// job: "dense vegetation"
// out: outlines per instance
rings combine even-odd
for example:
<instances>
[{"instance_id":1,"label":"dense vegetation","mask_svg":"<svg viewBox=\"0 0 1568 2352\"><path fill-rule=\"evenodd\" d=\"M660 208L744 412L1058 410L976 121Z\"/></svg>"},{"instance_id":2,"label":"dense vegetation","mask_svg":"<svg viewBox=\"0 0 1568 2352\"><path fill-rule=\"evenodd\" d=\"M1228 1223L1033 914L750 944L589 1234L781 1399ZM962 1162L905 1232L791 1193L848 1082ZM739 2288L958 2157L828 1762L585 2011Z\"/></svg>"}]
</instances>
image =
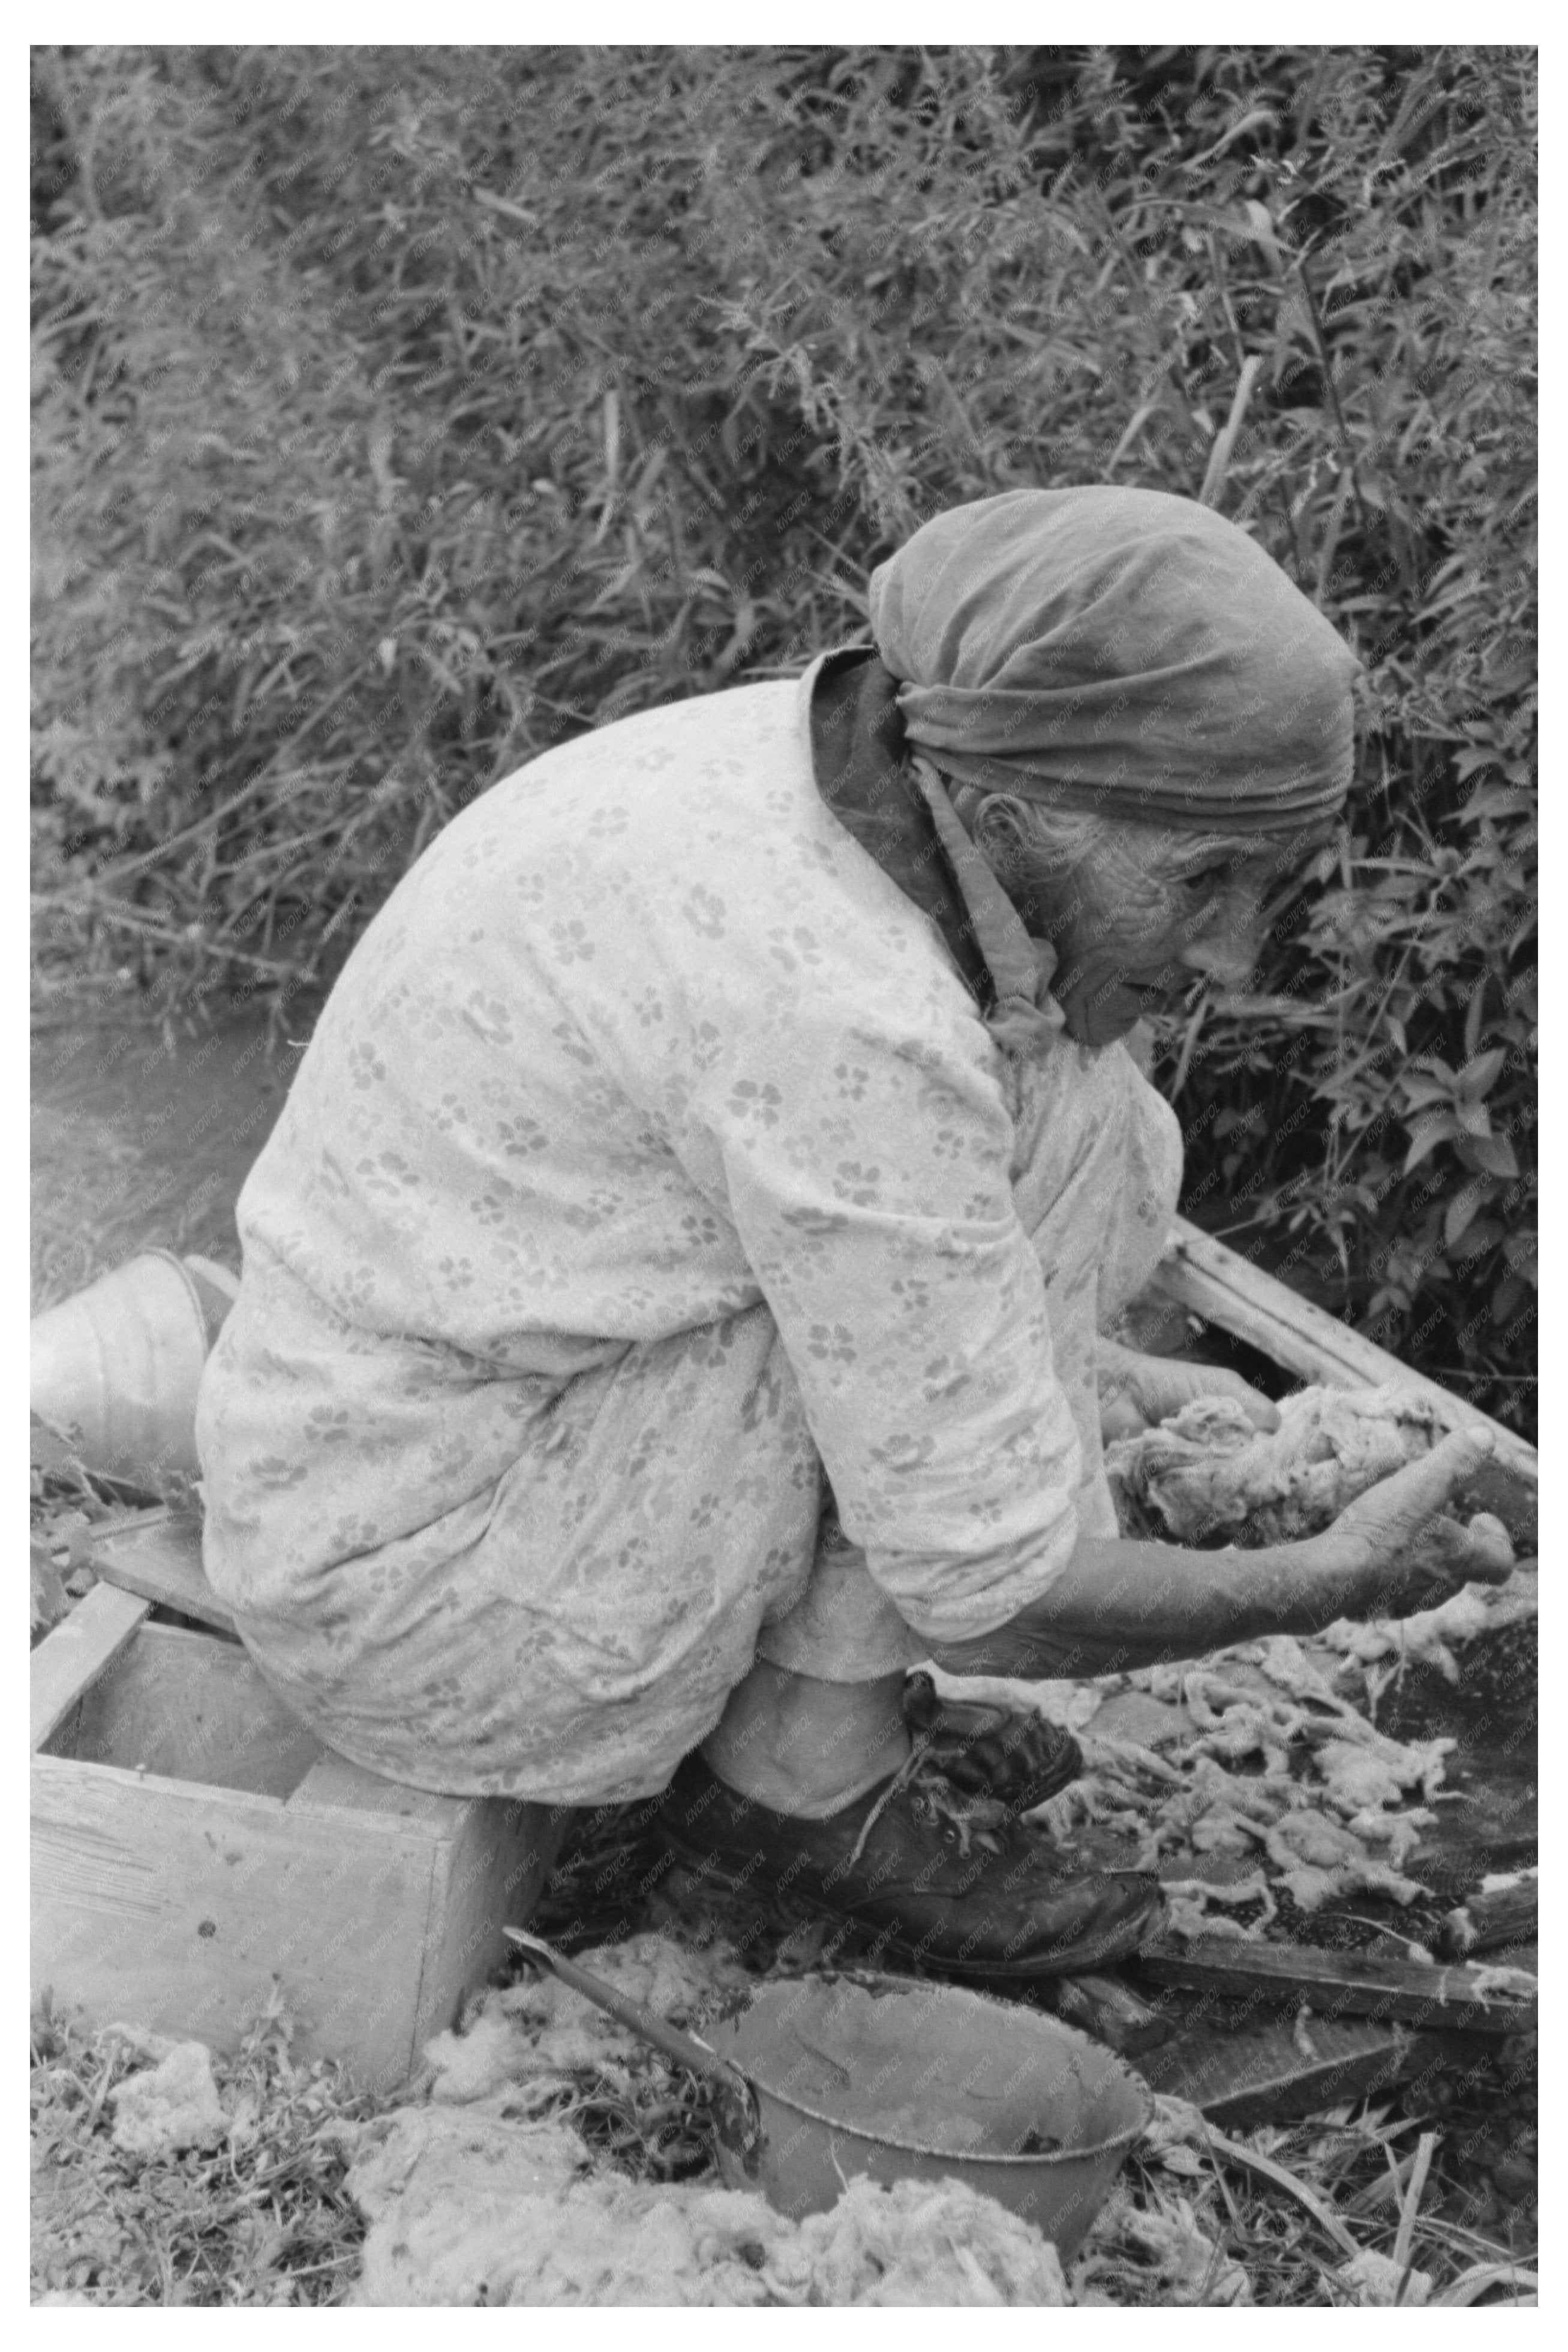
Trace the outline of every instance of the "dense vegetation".
<instances>
[{"instance_id":1,"label":"dense vegetation","mask_svg":"<svg viewBox=\"0 0 1568 2352\"><path fill-rule=\"evenodd\" d=\"M1163 1039L1160 1075L1187 1126L1189 1200L1199 1218L1316 1283L1330 1305L1493 1411L1531 1427L1534 1313L1534 58L1526 49L54 49L35 55L37 833L40 988L77 998L88 982L184 1012L218 991L317 987L416 849L472 793L565 733L798 662L857 625L865 571L935 508L1014 485L1111 480L1207 495L1258 536L1357 646L1366 665L1359 780L1345 835L1249 997L1208 998Z\"/></svg>"}]
</instances>

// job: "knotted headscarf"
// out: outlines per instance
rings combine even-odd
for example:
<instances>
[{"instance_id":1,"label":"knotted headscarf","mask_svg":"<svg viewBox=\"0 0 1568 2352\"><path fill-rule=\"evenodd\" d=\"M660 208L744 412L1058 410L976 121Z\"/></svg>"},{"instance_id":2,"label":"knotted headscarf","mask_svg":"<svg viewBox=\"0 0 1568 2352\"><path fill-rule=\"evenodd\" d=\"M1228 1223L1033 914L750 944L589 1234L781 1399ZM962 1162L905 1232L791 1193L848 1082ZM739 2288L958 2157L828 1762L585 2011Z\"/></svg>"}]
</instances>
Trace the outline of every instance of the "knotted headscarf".
<instances>
[{"instance_id":1,"label":"knotted headscarf","mask_svg":"<svg viewBox=\"0 0 1568 2352\"><path fill-rule=\"evenodd\" d=\"M1340 637L1269 555L1237 527L1195 501L1144 488L1086 488L1010 491L936 515L870 578L870 620L881 660L899 682L898 707L910 744L959 780L1059 806L1225 833L1289 831L1340 804L1352 779L1352 678L1360 666Z\"/></svg>"}]
</instances>

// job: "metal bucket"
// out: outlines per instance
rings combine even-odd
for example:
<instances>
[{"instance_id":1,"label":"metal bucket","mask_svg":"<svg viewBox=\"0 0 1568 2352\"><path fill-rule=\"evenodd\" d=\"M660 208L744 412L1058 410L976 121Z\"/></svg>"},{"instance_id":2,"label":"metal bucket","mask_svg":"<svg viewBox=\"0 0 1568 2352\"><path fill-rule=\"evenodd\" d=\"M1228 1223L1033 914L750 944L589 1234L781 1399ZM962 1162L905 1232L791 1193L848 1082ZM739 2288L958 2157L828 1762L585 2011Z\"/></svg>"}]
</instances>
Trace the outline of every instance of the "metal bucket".
<instances>
[{"instance_id":1,"label":"metal bucket","mask_svg":"<svg viewBox=\"0 0 1568 2352\"><path fill-rule=\"evenodd\" d=\"M87 1466L120 1476L152 1468L195 1475L199 1468L194 1438L195 1404L216 1303L201 1290L179 1257L162 1250L142 1253L32 1320L29 1396L32 1409L57 1432L72 1436Z\"/></svg>"},{"instance_id":2,"label":"metal bucket","mask_svg":"<svg viewBox=\"0 0 1568 2352\"><path fill-rule=\"evenodd\" d=\"M855 1970L760 1984L741 2012L707 2029L714 2053L747 2076L759 2104L760 2146L749 2156L721 2139L719 2165L731 2185L761 2187L772 2203L793 2215L831 2209L850 2177L860 2173L886 2185L904 2178L961 2179L1036 2225L1066 2263L1077 2250L1153 2109L1148 2087L1112 2053L1051 2017L962 1988Z\"/></svg>"},{"instance_id":3,"label":"metal bucket","mask_svg":"<svg viewBox=\"0 0 1568 2352\"><path fill-rule=\"evenodd\" d=\"M855 1969L760 1983L742 2005L698 2036L672 2026L524 1929L507 1927L507 1939L561 1979L716 2085L719 2169L729 2186L761 2190L773 2206L792 2216L830 2210L854 2174L888 2185L904 2179L956 2179L990 2196L1039 2228L1066 2263L1080 2247L1124 2160L1153 2114L1148 2086L1110 2052L1053 2018L960 1988Z\"/></svg>"}]
</instances>

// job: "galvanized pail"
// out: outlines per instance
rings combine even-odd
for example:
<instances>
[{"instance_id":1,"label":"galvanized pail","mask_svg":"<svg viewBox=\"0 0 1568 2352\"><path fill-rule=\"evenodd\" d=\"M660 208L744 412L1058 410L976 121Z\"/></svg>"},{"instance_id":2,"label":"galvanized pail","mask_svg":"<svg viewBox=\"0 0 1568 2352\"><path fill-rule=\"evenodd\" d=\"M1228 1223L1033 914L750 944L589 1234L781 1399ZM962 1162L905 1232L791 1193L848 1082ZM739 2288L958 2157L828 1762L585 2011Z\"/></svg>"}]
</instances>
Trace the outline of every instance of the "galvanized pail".
<instances>
[{"instance_id":1,"label":"galvanized pail","mask_svg":"<svg viewBox=\"0 0 1568 2352\"><path fill-rule=\"evenodd\" d=\"M132 1476L139 1469L197 1474L194 1426L196 1395L217 1313L212 1276L232 1285L233 1278L202 1262L206 1296L179 1257L168 1251L142 1253L33 1319L31 1326L30 1397L32 1408L49 1426L73 1440L88 1467L113 1475Z\"/></svg>"},{"instance_id":2,"label":"galvanized pail","mask_svg":"<svg viewBox=\"0 0 1568 2352\"><path fill-rule=\"evenodd\" d=\"M706 2030L715 2054L748 2078L759 2111L760 2141L747 2151L721 2136L719 2166L732 2186L761 2188L775 2206L794 2215L829 2210L855 2174L889 2185L902 2178L957 2179L988 2194L1041 2230L1065 2263L1075 2253L1153 2109L1148 2087L1114 2054L1054 2018L959 1987L855 1970L760 1983L740 2012Z\"/></svg>"}]
</instances>

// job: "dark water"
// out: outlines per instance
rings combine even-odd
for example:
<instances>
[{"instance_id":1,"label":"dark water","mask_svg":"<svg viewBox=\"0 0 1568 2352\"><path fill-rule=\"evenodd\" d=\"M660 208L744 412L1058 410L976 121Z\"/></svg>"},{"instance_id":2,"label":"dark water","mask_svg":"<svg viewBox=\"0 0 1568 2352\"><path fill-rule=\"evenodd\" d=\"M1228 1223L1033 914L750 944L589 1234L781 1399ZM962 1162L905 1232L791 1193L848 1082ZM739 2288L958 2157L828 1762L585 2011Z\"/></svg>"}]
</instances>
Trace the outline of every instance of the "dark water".
<instances>
[{"instance_id":1,"label":"dark water","mask_svg":"<svg viewBox=\"0 0 1568 2352\"><path fill-rule=\"evenodd\" d=\"M143 1026L84 1025L47 1029L34 1037L32 1052L32 1302L35 1312L150 1245L203 1254L237 1269L240 1257L233 1208L245 1177L277 1118L308 1034L306 1026L270 1027L265 1014L226 1017L203 1034L167 1040Z\"/></svg>"}]
</instances>

